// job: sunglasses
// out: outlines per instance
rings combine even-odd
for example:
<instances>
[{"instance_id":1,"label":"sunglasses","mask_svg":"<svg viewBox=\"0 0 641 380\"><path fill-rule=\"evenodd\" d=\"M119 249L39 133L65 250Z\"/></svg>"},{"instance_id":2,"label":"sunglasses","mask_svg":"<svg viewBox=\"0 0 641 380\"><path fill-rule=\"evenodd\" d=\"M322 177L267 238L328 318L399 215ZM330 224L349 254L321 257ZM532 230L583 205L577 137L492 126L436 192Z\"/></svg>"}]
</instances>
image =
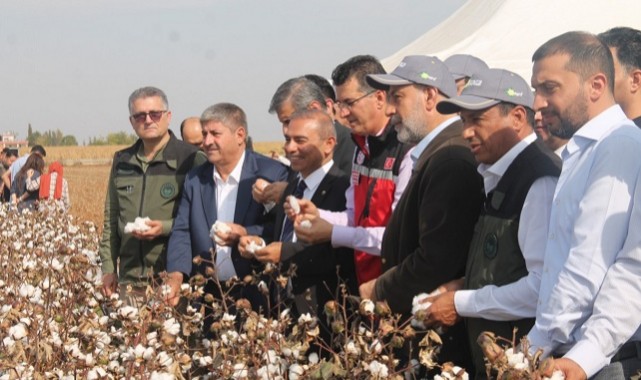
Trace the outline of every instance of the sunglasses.
<instances>
[{"instance_id":1,"label":"sunglasses","mask_svg":"<svg viewBox=\"0 0 641 380\"><path fill-rule=\"evenodd\" d=\"M164 110L160 111L156 111L142 112L131 115L130 118L134 121L140 123L145 122L147 119L147 115L154 122L159 122L162 117L164 113L168 112L167 110Z\"/></svg>"}]
</instances>

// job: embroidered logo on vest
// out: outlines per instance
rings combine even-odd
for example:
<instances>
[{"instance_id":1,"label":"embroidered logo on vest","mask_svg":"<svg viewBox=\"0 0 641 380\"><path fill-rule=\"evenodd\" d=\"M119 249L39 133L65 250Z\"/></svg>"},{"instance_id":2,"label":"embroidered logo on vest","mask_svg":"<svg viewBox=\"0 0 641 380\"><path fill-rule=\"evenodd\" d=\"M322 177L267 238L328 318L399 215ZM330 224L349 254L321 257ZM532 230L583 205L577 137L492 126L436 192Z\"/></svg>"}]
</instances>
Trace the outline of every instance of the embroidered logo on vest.
<instances>
[{"instance_id":1,"label":"embroidered logo on vest","mask_svg":"<svg viewBox=\"0 0 641 380\"><path fill-rule=\"evenodd\" d=\"M483 252L485 256L489 259L495 258L498 252L498 236L494 233L490 233L486 235L486 237L483 246Z\"/></svg>"},{"instance_id":2,"label":"embroidered logo on vest","mask_svg":"<svg viewBox=\"0 0 641 380\"><path fill-rule=\"evenodd\" d=\"M165 199L169 199L175 195L176 191L175 185L171 183L166 183L161 186L160 193L160 195Z\"/></svg>"}]
</instances>

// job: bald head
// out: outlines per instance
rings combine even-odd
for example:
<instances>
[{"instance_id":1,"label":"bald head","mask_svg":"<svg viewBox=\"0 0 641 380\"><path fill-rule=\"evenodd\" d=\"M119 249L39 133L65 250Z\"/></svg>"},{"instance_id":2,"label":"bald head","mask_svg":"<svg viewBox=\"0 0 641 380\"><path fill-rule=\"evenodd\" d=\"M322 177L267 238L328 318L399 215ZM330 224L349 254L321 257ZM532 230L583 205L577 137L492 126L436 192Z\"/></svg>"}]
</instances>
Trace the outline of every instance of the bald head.
<instances>
[{"instance_id":1,"label":"bald head","mask_svg":"<svg viewBox=\"0 0 641 380\"><path fill-rule=\"evenodd\" d=\"M182 122L180 129L182 140L189 144L193 145L199 148L202 148L203 139L201 122L199 117L189 117Z\"/></svg>"}]
</instances>

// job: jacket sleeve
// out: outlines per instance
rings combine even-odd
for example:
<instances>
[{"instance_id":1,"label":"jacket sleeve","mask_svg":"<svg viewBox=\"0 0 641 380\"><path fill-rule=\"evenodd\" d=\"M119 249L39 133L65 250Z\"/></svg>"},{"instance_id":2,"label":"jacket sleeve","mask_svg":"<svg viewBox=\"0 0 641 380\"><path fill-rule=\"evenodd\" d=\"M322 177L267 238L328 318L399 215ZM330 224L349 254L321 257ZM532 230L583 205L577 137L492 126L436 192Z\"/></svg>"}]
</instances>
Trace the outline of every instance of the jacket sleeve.
<instances>
[{"instance_id":1,"label":"jacket sleeve","mask_svg":"<svg viewBox=\"0 0 641 380\"><path fill-rule=\"evenodd\" d=\"M185 276L190 276L192 269L192 244L190 232L190 227L191 213L193 198L193 182L189 178L185 181L182 194L174 224L169 240L167 250L167 272L181 272Z\"/></svg>"},{"instance_id":2,"label":"jacket sleeve","mask_svg":"<svg viewBox=\"0 0 641 380\"><path fill-rule=\"evenodd\" d=\"M410 312L413 297L419 293L430 292L441 284L464 275L466 261L475 223L478 217L482 200L481 180L473 164L465 159L451 158L446 160L433 160L421 174L422 178L417 182L420 192L418 205L408 204L407 207L417 207L419 214L418 247L411 252L403 252L397 253L404 258L400 263L380 276L375 285L376 299L386 299L394 312Z\"/></svg>"},{"instance_id":3,"label":"jacket sleeve","mask_svg":"<svg viewBox=\"0 0 641 380\"><path fill-rule=\"evenodd\" d=\"M117 193L114 176L117 157L114 157L114 163L112 167L109 179L104 211L104 217L103 232L100 247L100 254L102 265L102 269L103 273L116 273L117 261L119 256L120 242L120 238L118 228L118 210L119 210Z\"/></svg>"}]
</instances>

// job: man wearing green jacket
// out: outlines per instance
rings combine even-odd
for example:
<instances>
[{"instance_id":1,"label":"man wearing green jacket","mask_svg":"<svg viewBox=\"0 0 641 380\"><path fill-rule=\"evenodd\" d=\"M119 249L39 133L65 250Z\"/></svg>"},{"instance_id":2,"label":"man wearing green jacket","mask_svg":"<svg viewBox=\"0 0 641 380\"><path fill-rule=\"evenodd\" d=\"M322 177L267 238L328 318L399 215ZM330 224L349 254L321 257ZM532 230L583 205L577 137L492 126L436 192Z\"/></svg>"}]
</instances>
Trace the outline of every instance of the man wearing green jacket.
<instances>
[{"instance_id":1,"label":"man wearing green jacket","mask_svg":"<svg viewBox=\"0 0 641 380\"><path fill-rule=\"evenodd\" d=\"M135 144L115 153L109 180L105 206L104 229L100 248L103 276L103 293L107 296L119 291L121 299L133 306L139 306L143 302L147 285L153 285L158 274L166 269L166 246L173 223L185 176L190 169L206 161L204 155L198 153L197 148L178 140L169 129L171 117L166 96L162 90L152 87L144 87L134 91L129 98L130 122L139 139ZM150 219L132 225L137 217Z\"/></svg>"}]
</instances>

